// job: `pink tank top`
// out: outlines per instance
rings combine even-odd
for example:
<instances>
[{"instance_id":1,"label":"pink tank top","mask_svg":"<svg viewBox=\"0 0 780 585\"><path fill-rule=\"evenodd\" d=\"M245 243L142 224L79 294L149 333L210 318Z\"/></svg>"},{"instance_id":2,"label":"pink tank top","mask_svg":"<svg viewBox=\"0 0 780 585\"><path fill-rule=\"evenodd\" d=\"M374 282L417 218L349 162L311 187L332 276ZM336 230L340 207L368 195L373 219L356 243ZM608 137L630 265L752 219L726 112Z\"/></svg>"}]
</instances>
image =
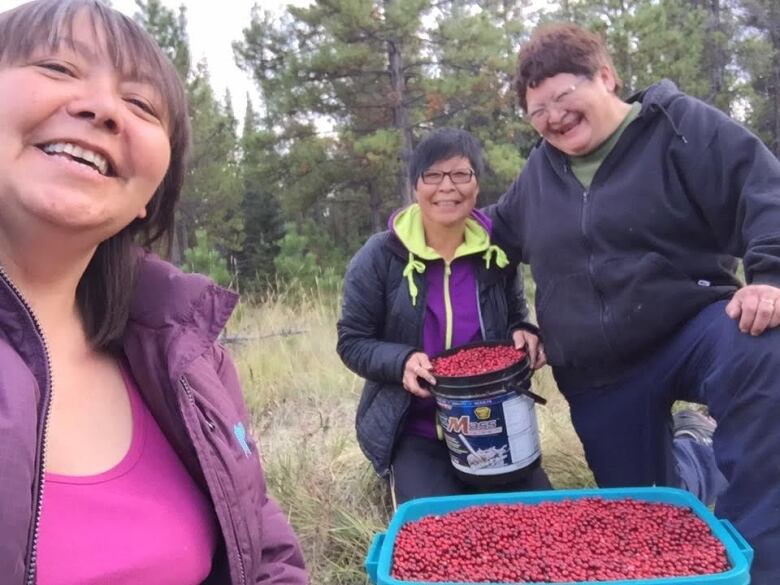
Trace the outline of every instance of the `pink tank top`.
<instances>
[{"instance_id":1,"label":"pink tank top","mask_svg":"<svg viewBox=\"0 0 780 585\"><path fill-rule=\"evenodd\" d=\"M201 583L209 574L216 545L216 523L209 499L200 491L164 436L142 399L130 375L123 371L131 405L133 425L131 445L125 457L112 469L93 476L66 476L49 473L45 474L45 485L38 546L38 585L81 585L100 584L123 585L185 585Z\"/></svg>"}]
</instances>

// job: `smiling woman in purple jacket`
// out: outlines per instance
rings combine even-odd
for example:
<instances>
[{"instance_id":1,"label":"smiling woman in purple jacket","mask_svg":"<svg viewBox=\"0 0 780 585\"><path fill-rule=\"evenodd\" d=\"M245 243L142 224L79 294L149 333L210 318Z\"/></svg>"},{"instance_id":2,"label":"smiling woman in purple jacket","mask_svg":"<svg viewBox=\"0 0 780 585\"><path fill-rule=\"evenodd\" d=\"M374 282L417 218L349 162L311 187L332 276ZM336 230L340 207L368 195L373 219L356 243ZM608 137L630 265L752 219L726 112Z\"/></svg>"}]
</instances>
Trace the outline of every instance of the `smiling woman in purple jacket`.
<instances>
[{"instance_id":1,"label":"smiling woman in purple jacket","mask_svg":"<svg viewBox=\"0 0 780 585\"><path fill-rule=\"evenodd\" d=\"M476 491L457 477L445 443L437 437L434 398L419 384L419 377L435 384L429 357L450 348L474 341L512 338L518 347L527 347L534 367L544 365L543 350L533 326L525 322L527 310L515 271L502 250L491 241L491 221L475 209L483 163L480 145L472 135L462 130L443 128L430 133L413 151L409 176L418 202L392 215L388 230L372 236L350 262L345 279L342 313L338 325L338 352L345 364L366 379L356 418L358 442L379 475L388 479L395 503L421 497L466 493ZM496 489L518 490L551 488L543 468L537 467L522 480Z\"/></svg>"},{"instance_id":2,"label":"smiling woman in purple jacket","mask_svg":"<svg viewBox=\"0 0 780 585\"><path fill-rule=\"evenodd\" d=\"M142 249L170 234L190 140L185 93L175 71L153 40L130 19L94 0L40 0L0 14L0 390L0 575L6 585L31 584L306 584L307 578L298 544L281 510L266 495L264 478L234 366L216 339L236 303L236 296L198 275L186 275Z\"/></svg>"}]
</instances>

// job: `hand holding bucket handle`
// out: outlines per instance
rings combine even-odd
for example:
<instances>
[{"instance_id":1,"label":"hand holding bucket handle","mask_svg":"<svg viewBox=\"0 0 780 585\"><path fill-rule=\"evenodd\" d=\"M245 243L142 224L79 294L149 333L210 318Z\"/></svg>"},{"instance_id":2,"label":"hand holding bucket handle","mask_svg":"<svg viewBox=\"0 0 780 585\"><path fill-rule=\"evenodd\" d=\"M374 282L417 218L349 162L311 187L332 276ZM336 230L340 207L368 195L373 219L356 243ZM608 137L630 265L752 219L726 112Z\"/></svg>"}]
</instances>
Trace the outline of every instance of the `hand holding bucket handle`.
<instances>
[{"instance_id":1,"label":"hand holding bucket handle","mask_svg":"<svg viewBox=\"0 0 780 585\"><path fill-rule=\"evenodd\" d=\"M543 344L540 337L535 331L524 329L519 329L512 332L512 338L515 348L525 350L528 355L530 364L533 370L541 369L547 362Z\"/></svg>"},{"instance_id":2,"label":"hand holding bucket handle","mask_svg":"<svg viewBox=\"0 0 780 585\"><path fill-rule=\"evenodd\" d=\"M402 382L404 389L416 396L423 398L427 398L431 396L430 392L427 388L436 384L436 380L432 373L433 367L428 356L423 352L415 352L408 357L404 367Z\"/></svg>"},{"instance_id":3,"label":"hand holding bucket handle","mask_svg":"<svg viewBox=\"0 0 780 585\"><path fill-rule=\"evenodd\" d=\"M522 385L510 387L510 388L519 394L523 394L531 398L535 403L543 405L547 405L547 400L543 397L537 394L530 390L530 388Z\"/></svg>"}]
</instances>

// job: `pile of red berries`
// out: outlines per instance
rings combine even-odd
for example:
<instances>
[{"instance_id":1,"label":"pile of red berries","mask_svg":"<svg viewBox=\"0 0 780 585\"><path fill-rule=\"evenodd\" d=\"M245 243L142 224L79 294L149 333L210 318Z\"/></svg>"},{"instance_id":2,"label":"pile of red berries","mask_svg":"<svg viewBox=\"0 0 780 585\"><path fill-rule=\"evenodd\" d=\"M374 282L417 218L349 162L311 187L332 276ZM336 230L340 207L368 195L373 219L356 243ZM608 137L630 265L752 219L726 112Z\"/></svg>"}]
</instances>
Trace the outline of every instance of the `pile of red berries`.
<instances>
[{"instance_id":1,"label":"pile of red berries","mask_svg":"<svg viewBox=\"0 0 780 585\"><path fill-rule=\"evenodd\" d=\"M494 346L478 346L461 349L449 355L432 359L433 375L439 377L457 377L470 376L503 370L523 359L525 352L510 345L498 345Z\"/></svg>"},{"instance_id":2,"label":"pile of red berries","mask_svg":"<svg viewBox=\"0 0 780 585\"><path fill-rule=\"evenodd\" d=\"M662 503L623 499L584 498L534 504L495 504L470 507L439 516L430 516L405 524L397 534L393 556L392 577L401 580L474 583L573 582L664 578L718 573L730 569L724 546L712 533L707 524L689 509Z\"/></svg>"}]
</instances>

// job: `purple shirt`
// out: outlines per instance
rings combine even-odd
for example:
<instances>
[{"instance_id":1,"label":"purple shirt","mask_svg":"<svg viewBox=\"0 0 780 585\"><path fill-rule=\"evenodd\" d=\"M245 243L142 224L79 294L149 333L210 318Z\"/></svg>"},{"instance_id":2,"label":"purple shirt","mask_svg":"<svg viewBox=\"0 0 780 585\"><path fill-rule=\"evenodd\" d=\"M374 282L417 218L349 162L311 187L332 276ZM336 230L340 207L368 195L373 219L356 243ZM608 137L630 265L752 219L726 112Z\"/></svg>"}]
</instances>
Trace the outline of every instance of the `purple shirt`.
<instances>
[{"instance_id":1,"label":"purple shirt","mask_svg":"<svg viewBox=\"0 0 780 585\"><path fill-rule=\"evenodd\" d=\"M423 327L423 349L428 356L432 357L450 348L482 339L482 331L475 268L475 262L484 262L481 252L468 253L450 262L449 286L445 289L445 263L443 259L429 260L425 262L426 303ZM413 395L404 428L405 433L436 439L436 407L434 398L422 399ZM410 240L406 242L396 229L396 218L411 208L407 208L391 216L388 225L413 253L421 253L413 247L424 241L424 235L418 230L424 230L422 220L406 223L413 229L403 231ZM470 216L484 232L483 247L488 244L492 226L490 218L475 209ZM451 309L451 344L447 346L447 293Z\"/></svg>"},{"instance_id":2,"label":"purple shirt","mask_svg":"<svg viewBox=\"0 0 780 585\"><path fill-rule=\"evenodd\" d=\"M449 287L453 316L452 347L454 347L482 339L478 304L477 287L473 263L477 260L472 256L457 259L452 262ZM444 272L444 260L428 263L425 274L427 290L427 297L423 338L423 347L426 354L432 357L446 350L446 328L447 322L445 301ZM434 398L422 399L413 395L405 426L406 433L427 438L436 438L436 406Z\"/></svg>"}]
</instances>

